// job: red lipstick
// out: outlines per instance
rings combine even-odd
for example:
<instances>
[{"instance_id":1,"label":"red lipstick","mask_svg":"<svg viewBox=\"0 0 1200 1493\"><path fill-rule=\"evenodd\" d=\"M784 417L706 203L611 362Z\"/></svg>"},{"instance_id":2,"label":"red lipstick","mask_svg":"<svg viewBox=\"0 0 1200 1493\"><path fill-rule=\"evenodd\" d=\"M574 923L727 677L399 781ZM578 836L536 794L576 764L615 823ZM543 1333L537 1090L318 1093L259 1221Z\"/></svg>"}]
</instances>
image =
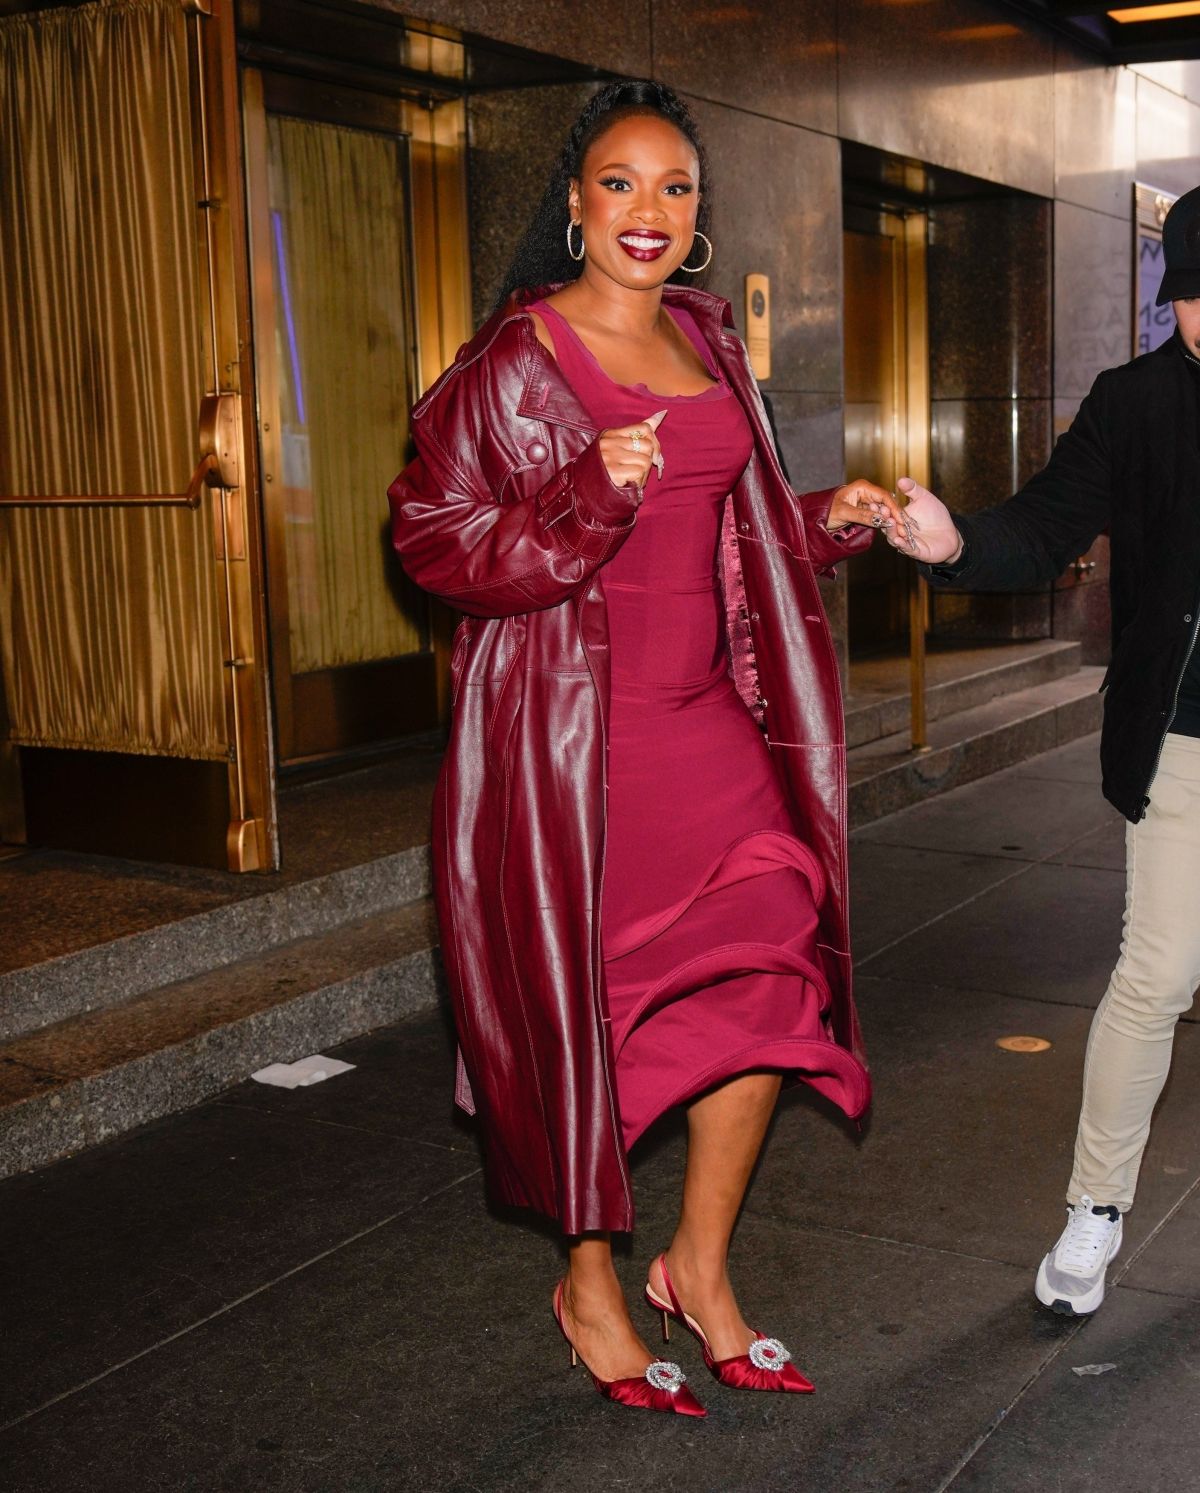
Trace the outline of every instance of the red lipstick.
<instances>
[{"instance_id":1,"label":"red lipstick","mask_svg":"<svg viewBox=\"0 0 1200 1493\"><path fill-rule=\"evenodd\" d=\"M652 261L657 259L670 247L671 236L658 230L639 229L626 231L618 236L617 242L630 257L640 261Z\"/></svg>"}]
</instances>

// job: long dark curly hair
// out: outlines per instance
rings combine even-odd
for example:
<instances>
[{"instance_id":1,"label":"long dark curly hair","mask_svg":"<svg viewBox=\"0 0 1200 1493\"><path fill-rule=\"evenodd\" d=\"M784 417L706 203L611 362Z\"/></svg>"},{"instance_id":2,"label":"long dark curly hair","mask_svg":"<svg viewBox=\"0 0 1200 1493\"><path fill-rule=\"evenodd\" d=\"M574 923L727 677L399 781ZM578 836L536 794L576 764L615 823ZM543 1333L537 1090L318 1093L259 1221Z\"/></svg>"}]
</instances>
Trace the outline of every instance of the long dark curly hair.
<instances>
[{"instance_id":1,"label":"long dark curly hair","mask_svg":"<svg viewBox=\"0 0 1200 1493\"><path fill-rule=\"evenodd\" d=\"M569 219L568 195L571 179L579 180L587 151L599 136L623 118L642 113L660 116L676 127L695 149L699 163L699 194L696 231L707 233L711 217L711 195L708 160L696 123L683 100L667 86L647 79L609 83L592 97L574 123L533 218L520 241L496 301L497 308L517 289L530 289L575 280L583 267L567 253L566 236ZM678 270L670 277L674 282L696 284L700 277Z\"/></svg>"}]
</instances>

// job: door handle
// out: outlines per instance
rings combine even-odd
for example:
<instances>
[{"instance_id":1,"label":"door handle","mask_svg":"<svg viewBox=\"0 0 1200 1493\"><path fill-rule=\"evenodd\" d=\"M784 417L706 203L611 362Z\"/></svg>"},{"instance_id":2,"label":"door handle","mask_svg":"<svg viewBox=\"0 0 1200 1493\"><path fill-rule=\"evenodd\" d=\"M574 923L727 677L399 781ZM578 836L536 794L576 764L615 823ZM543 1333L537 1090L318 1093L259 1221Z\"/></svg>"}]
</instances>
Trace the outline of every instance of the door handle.
<instances>
[{"instance_id":1,"label":"door handle","mask_svg":"<svg viewBox=\"0 0 1200 1493\"><path fill-rule=\"evenodd\" d=\"M199 467L192 483L198 487L197 478L201 481L207 480L210 486L227 490L241 487L240 458L240 396L232 393L205 394L201 402L199 421L199 448L202 454L201 467L206 469L202 476Z\"/></svg>"},{"instance_id":2,"label":"door handle","mask_svg":"<svg viewBox=\"0 0 1200 1493\"><path fill-rule=\"evenodd\" d=\"M24 495L0 494L0 505L13 507L170 506L197 509L204 485L229 491L240 486L239 436L240 395L223 393L203 396L200 410L198 443L201 455L184 493L97 495L63 494Z\"/></svg>"}]
</instances>

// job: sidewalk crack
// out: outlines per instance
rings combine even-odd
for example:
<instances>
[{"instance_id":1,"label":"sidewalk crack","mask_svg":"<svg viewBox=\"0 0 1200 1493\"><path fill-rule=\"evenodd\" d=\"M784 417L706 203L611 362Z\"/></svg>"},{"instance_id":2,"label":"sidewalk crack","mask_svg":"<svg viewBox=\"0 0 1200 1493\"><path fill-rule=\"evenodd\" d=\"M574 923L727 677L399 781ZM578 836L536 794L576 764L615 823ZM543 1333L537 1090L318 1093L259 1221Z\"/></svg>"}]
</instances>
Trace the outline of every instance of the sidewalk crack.
<instances>
[{"instance_id":1,"label":"sidewalk crack","mask_svg":"<svg viewBox=\"0 0 1200 1493\"><path fill-rule=\"evenodd\" d=\"M476 1168L435 1189L415 1202L364 1228L216 1309L199 1319L134 1353L76 1385L60 1392L49 1399L0 1425L0 1435L37 1416L56 1405L87 1389L145 1357L224 1315L287 1280L420 1208L480 1174L481 1168Z\"/></svg>"},{"instance_id":2,"label":"sidewalk crack","mask_svg":"<svg viewBox=\"0 0 1200 1493\"><path fill-rule=\"evenodd\" d=\"M1077 1325L1056 1343L1043 1361L1018 1390L1009 1403L993 1420L958 1462L944 1481L933 1492L945 1493L974 1459L982 1448L1033 1386L1062 1354L1091 1320L1089 1316L1080 1318ZM1142 1243L1128 1258L1124 1265L1111 1281L1111 1288L1117 1287L1153 1242L1184 1205L1200 1188L1200 1179L1196 1179L1180 1196Z\"/></svg>"}]
</instances>

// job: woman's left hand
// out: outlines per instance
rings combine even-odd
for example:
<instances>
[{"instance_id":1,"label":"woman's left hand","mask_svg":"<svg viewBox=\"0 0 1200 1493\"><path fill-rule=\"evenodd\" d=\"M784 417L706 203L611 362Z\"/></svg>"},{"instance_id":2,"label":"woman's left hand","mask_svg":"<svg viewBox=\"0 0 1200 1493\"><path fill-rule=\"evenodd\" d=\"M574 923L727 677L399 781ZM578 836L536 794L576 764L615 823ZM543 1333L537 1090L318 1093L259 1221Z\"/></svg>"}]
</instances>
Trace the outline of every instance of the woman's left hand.
<instances>
[{"instance_id":1,"label":"woman's left hand","mask_svg":"<svg viewBox=\"0 0 1200 1493\"><path fill-rule=\"evenodd\" d=\"M825 526L831 533L851 523L889 531L902 524L901 506L893 493L866 479L857 479L838 488L833 498Z\"/></svg>"}]
</instances>

